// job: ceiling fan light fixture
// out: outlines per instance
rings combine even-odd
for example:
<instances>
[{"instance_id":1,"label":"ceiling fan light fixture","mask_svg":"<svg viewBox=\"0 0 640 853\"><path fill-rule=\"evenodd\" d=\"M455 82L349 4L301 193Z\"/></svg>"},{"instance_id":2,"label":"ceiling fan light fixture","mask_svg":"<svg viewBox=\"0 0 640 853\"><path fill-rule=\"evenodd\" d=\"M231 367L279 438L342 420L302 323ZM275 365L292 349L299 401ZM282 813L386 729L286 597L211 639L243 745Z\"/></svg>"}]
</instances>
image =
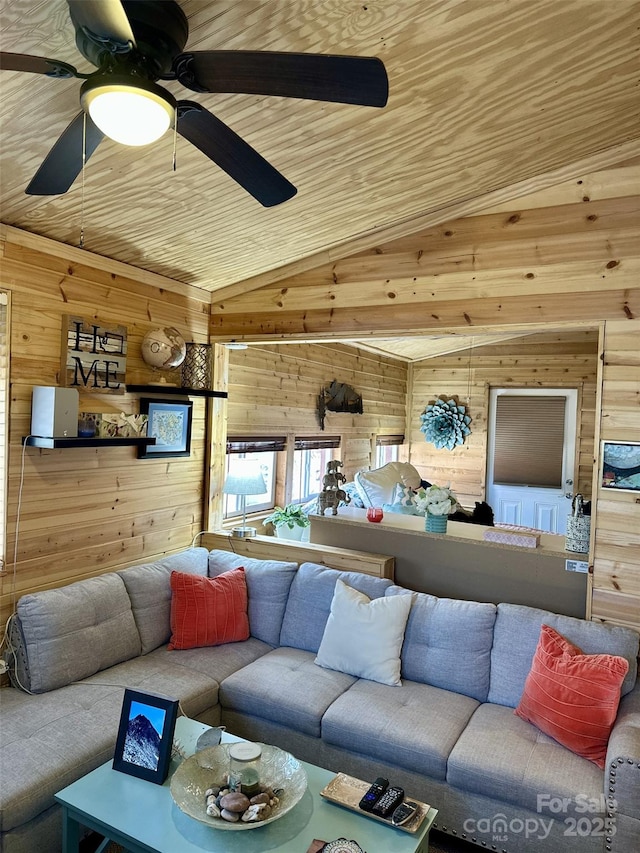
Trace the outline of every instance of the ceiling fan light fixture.
<instances>
[{"instance_id":1,"label":"ceiling fan light fixture","mask_svg":"<svg viewBox=\"0 0 640 853\"><path fill-rule=\"evenodd\" d=\"M130 146L142 146L156 141L167 131L174 121L176 102L171 93L151 81L139 80L132 82L130 77L117 77L110 76L107 83L105 77L86 81L81 88L80 99L83 108L102 132L115 141Z\"/></svg>"}]
</instances>

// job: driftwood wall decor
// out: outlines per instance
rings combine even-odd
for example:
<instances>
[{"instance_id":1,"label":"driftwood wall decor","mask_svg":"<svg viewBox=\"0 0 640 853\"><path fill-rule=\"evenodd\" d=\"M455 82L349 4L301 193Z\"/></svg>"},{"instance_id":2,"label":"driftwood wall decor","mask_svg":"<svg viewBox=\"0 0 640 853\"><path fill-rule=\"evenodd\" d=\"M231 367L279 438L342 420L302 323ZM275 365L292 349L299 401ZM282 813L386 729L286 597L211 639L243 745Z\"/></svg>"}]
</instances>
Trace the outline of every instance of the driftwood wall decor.
<instances>
[{"instance_id":1,"label":"driftwood wall decor","mask_svg":"<svg viewBox=\"0 0 640 853\"><path fill-rule=\"evenodd\" d=\"M325 411L338 412L345 412L355 414L363 414L362 397L352 387L344 383L338 383L335 378L329 385L322 389L318 397L318 406L317 410L320 429L324 430Z\"/></svg>"}]
</instances>

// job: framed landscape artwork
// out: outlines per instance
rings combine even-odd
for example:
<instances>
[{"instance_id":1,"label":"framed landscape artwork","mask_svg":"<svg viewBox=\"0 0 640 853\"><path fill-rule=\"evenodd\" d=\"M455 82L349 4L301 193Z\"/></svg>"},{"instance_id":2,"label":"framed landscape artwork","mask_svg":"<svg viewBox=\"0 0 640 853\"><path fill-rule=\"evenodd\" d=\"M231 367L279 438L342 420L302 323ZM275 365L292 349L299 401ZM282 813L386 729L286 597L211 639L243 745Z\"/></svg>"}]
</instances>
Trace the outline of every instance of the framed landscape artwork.
<instances>
[{"instance_id":1,"label":"framed landscape artwork","mask_svg":"<svg viewBox=\"0 0 640 853\"><path fill-rule=\"evenodd\" d=\"M156 438L156 444L139 447L138 452L139 458L146 458L185 457L190 455L191 432L192 426L192 402L187 400L173 401L155 400L141 397L140 404L140 413L148 415L147 436Z\"/></svg>"},{"instance_id":2,"label":"framed landscape artwork","mask_svg":"<svg viewBox=\"0 0 640 853\"><path fill-rule=\"evenodd\" d=\"M167 776L171 757L173 738L178 709L178 701L156 695L125 689L120 721L113 763L113 769L162 785Z\"/></svg>"},{"instance_id":3,"label":"framed landscape artwork","mask_svg":"<svg viewBox=\"0 0 640 853\"><path fill-rule=\"evenodd\" d=\"M609 489L620 491L640 492L640 443L630 442L620 442L602 441L602 468L600 480L602 489Z\"/></svg>"}]
</instances>

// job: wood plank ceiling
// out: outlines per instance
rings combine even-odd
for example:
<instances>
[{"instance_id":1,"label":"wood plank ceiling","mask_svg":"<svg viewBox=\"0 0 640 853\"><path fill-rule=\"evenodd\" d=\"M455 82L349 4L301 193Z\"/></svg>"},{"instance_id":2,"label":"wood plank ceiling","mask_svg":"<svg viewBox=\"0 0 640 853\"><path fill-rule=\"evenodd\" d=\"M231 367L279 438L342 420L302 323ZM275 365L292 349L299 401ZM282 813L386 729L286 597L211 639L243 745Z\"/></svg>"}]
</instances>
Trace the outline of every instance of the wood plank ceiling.
<instances>
[{"instance_id":1,"label":"wood plank ceiling","mask_svg":"<svg viewBox=\"0 0 640 853\"><path fill-rule=\"evenodd\" d=\"M55 80L27 73L0 72L0 145L1 221L76 246L83 223L86 249L215 292L227 287L247 289L311 257L324 261L366 248L388 233L396 237L483 207L483 198L563 168L569 178L572 164L640 137L637 78L640 64L637 42L640 4L632 0L275 0L179 0L190 21L189 49L259 49L377 55L385 62L390 80L390 104L382 109L239 95L200 95L167 83L176 96L200 101L248 141L298 187L297 197L275 208L264 209L202 155L179 138L176 173L171 170L172 134L146 149L128 149L106 140L89 162L84 177L65 196L26 197L24 189L58 135L78 111L79 80ZM65 0L1 0L0 39L3 50L55 57L91 71L75 47Z\"/></svg>"}]
</instances>

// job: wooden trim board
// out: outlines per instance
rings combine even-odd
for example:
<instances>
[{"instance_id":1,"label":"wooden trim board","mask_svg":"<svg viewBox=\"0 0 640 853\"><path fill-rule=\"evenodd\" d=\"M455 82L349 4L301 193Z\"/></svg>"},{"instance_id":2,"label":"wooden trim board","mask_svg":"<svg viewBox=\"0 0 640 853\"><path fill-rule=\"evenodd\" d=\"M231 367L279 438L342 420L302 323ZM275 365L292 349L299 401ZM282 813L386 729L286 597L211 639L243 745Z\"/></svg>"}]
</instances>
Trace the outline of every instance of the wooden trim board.
<instances>
[{"instance_id":1,"label":"wooden trim board","mask_svg":"<svg viewBox=\"0 0 640 853\"><path fill-rule=\"evenodd\" d=\"M394 557L381 554L363 552L323 545L278 539L272 536L256 536L248 539L236 538L224 532L208 532L202 535L201 544L209 550L225 550L256 559L271 559L298 562L312 562L343 571L353 571L393 580L395 561Z\"/></svg>"}]
</instances>

